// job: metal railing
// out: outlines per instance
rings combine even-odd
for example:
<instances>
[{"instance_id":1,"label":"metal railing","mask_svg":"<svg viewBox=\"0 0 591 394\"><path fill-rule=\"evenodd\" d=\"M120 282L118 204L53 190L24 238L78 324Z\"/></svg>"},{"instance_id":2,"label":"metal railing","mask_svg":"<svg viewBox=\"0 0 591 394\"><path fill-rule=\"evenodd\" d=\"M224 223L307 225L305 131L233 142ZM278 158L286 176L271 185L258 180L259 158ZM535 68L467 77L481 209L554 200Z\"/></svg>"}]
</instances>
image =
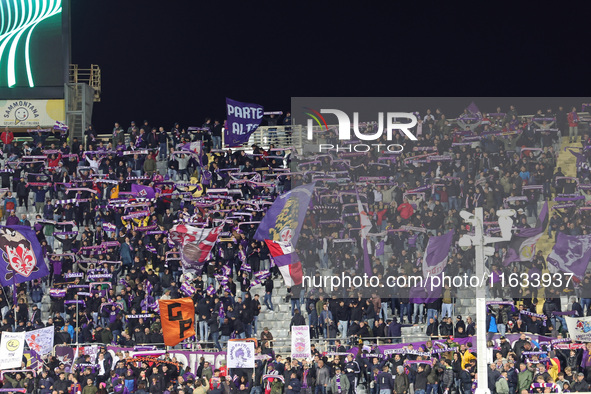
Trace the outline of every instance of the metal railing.
<instances>
[{"instance_id":1,"label":"metal railing","mask_svg":"<svg viewBox=\"0 0 591 394\"><path fill-rule=\"evenodd\" d=\"M101 102L101 71L99 65L92 64L90 68L81 68L76 64L70 64L69 71L69 83L83 83L87 84L93 88L94 92L94 102Z\"/></svg>"},{"instance_id":2,"label":"metal railing","mask_svg":"<svg viewBox=\"0 0 591 394\"><path fill-rule=\"evenodd\" d=\"M302 133L303 128L299 125L294 126L259 126L250 137L248 143L242 146L249 149L254 143L260 147L268 149L272 143L277 148L284 148L288 147L301 148L304 141L304 137Z\"/></svg>"}]
</instances>

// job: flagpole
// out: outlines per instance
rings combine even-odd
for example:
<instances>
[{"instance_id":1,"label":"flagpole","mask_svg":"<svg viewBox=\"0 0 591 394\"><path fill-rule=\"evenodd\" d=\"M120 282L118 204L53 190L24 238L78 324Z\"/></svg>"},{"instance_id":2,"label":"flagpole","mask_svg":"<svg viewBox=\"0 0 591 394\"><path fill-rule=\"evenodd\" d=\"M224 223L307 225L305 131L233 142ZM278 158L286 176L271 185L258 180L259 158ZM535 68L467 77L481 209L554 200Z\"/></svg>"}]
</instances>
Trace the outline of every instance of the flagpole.
<instances>
[{"instance_id":1,"label":"flagpole","mask_svg":"<svg viewBox=\"0 0 591 394\"><path fill-rule=\"evenodd\" d=\"M486 289L484 281L476 289L476 313L477 361L477 370L478 376L476 394L490 394L488 386L487 346L486 336L488 327L486 327ZM476 276L480 278L484 276L485 265L483 217L483 208L477 207L474 215L476 220L474 224L475 233L474 237L475 257L475 268Z\"/></svg>"},{"instance_id":2,"label":"flagpole","mask_svg":"<svg viewBox=\"0 0 591 394\"><path fill-rule=\"evenodd\" d=\"M16 313L17 313L16 309L17 303L17 295L16 280L15 275L16 277L16 273L14 273L13 276L13 282L12 286L13 290L13 297L14 323L14 329L16 332L17 323L16 323L18 319L17 318Z\"/></svg>"},{"instance_id":3,"label":"flagpole","mask_svg":"<svg viewBox=\"0 0 591 394\"><path fill-rule=\"evenodd\" d=\"M78 347L79 343L79 333L78 335L79 329L79 304L77 301L76 306L76 347Z\"/></svg>"}]
</instances>

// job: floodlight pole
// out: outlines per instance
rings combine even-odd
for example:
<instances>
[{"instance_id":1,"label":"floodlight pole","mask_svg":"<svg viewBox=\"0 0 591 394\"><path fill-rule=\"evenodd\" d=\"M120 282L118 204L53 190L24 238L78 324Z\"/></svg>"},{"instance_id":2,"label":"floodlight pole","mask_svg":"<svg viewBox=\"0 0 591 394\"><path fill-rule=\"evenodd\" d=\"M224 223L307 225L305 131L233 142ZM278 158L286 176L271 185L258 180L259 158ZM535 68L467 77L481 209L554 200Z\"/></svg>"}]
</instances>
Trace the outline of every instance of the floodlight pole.
<instances>
[{"instance_id":1,"label":"floodlight pole","mask_svg":"<svg viewBox=\"0 0 591 394\"><path fill-rule=\"evenodd\" d=\"M485 245L500 242L505 242L511 240L511 232L513 220L509 217L515 215L515 211L510 209L498 210L496 213L499 218L499 223L501 230L502 237L495 237L485 236L484 232L483 207L476 207L473 215L465 210L460 213L466 222L472 224L474 231L473 237L467 234L463 235L459 243L465 247L474 246L475 250L475 274L478 279L479 286L475 288L476 308L476 330L477 352L477 386L475 394L491 394L488 385L487 347L486 302L486 290L489 277L485 277L485 257L488 253L489 257L494 253L494 249Z\"/></svg>"},{"instance_id":2,"label":"floodlight pole","mask_svg":"<svg viewBox=\"0 0 591 394\"><path fill-rule=\"evenodd\" d=\"M475 218L473 225L474 225L475 234L472 238L472 243L475 248L475 274L481 281L480 286L475 289L476 295L476 310L477 362L477 386L475 394L491 394L488 385L487 346L486 308L486 286L487 278L484 278L485 268L484 264L485 260L485 253L484 248L485 244L483 226L483 208L477 207L474 214Z\"/></svg>"}]
</instances>

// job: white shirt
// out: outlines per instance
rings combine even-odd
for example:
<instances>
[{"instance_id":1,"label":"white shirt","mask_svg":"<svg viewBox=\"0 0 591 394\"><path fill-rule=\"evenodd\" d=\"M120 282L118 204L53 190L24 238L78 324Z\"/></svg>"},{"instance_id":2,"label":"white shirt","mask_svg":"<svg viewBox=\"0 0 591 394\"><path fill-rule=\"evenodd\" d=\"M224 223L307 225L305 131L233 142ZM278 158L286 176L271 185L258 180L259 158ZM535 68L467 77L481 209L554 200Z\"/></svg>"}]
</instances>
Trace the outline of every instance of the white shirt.
<instances>
[{"instance_id":1,"label":"white shirt","mask_svg":"<svg viewBox=\"0 0 591 394\"><path fill-rule=\"evenodd\" d=\"M374 196L374 202L377 203L382 202L383 195L382 192L376 189L373 190Z\"/></svg>"}]
</instances>

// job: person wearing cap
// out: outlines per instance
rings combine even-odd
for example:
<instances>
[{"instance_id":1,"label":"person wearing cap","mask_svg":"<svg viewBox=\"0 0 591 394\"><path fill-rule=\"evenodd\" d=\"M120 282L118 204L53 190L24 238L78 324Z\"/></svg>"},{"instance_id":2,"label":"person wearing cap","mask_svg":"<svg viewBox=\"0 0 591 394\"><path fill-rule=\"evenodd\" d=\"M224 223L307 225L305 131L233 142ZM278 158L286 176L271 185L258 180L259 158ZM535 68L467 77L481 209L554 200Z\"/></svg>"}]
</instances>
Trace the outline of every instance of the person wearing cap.
<instances>
[{"instance_id":1,"label":"person wearing cap","mask_svg":"<svg viewBox=\"0 0 591 394\"><path fill-rule=\"evenodd\" d=\"M335 368L335 376L331 379L330 384L331 392L334 394L347 394L350 390L350 382L346 375L342 374L341 368L338 364Z\"/></svg>"},{"instance_id":2,"label":"person wearing cap","mask_svg":"<svg viewBox=\"0 0 591 394\"><path fill-rule=\"evenodd\" d=\"M263 330L260 335L260 340L263 341L269 341L269 344L271 348L273 345L272 340L274 339L273 334L269 331L269 327L264 327Z\"/></svg>"},{"instance_id":3,"label":"person wearing cap","mask_svg":"<svg viewBox=\"0 0 591 394\"><path fill-rule=\"evenodd\" d=\"M508 353L512 351L511 346L509 342L507 340L505 336L501 336L500 341L500 352L503 357L503 358L507 358Z\"/></svg>"}]
</instances>

